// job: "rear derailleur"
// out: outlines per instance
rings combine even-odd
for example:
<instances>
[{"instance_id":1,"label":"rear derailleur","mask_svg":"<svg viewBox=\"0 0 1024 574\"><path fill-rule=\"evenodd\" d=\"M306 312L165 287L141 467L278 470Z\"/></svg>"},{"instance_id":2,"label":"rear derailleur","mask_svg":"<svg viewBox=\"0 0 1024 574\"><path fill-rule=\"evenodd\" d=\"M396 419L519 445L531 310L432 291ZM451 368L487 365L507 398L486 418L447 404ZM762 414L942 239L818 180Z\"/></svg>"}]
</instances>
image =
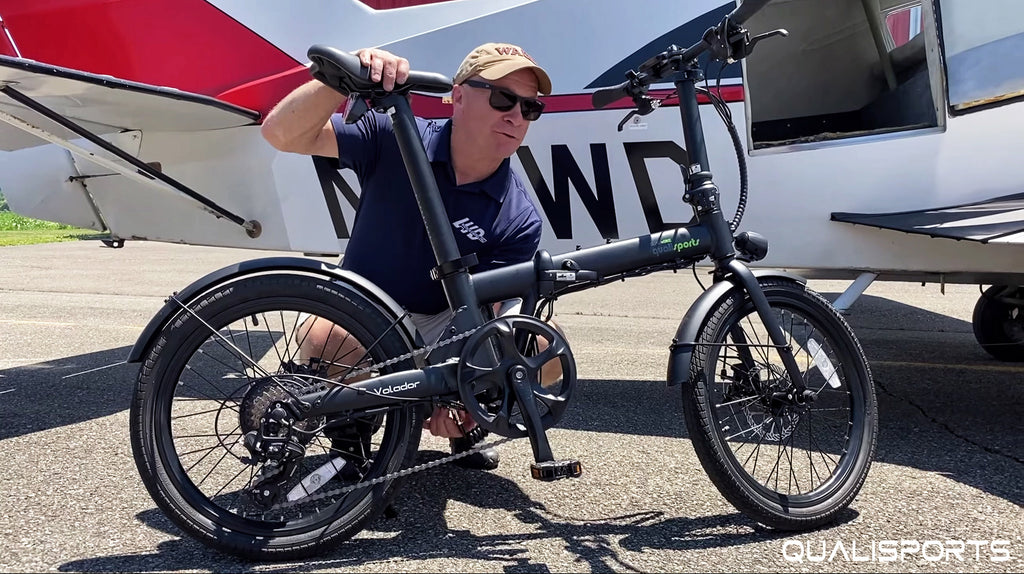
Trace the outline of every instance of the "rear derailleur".
<instances>
[{"instance_id":1,"label":"rear derailleur","mask_svg":"<svg viewBox=\"0 0 1024 574\"><path fill-rule=\"evenodd\" d=\"M303 443L295 437L291 427L292 422L286 410L278 402L261 420L259 429L250 430L243 435L243 443L252 457L246 461L252 464L263 464L259 473L248 489L247 497L258 506L267 509L282 501L285 496L284 487L294 474L305 454L306 449Z\"/></svg>"}]
</instances>

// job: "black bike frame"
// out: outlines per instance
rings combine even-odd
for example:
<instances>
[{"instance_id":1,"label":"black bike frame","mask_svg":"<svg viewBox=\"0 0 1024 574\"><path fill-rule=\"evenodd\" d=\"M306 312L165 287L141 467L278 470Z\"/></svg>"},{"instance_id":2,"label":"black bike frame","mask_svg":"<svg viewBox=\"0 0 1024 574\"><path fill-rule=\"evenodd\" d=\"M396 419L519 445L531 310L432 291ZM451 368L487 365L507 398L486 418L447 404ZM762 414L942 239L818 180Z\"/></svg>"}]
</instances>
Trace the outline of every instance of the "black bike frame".
<instances>
[{"instance_id":1,"label":"black bike frame","mask_svg":"<svg viewBox=\"0 0 1024 574\"><path fill-rule=\"evenodd\" d=\"M645 269L682 268L709 256L714 263L716 280L730 279L747 292L781 356L798 393L805 389L801 373L781 327L757 281L744 262L736 258L732 233L720 207L718 190L711 180L695 85L703 78L695 60L685 63L674 77L686 146L692 164L680 167L687 185L683 199L694 208L695 224L554 256L541 249L532 261L477 273L467 272L465 259L459 251L408 102L404 95L390 94L381 99L376 107L385 109L393 122L394 130L438 265L439 277L451 309L456 311L448 336L473 330L486 322L480 305L515 298L524 300L523 313L534 314L539 298L559 292L576 291L603 284L603 279ZM302 397L301 418L343 413L378 407L393 407L406 400L419 402L458 393L457 360L450 359L434 366L394 373ZM542 431L529 433L537 462L553 460L538 420L524 413L528 426ZM450 345L449 357L457 357L465 341L458 341Z\"/></svg>"}]
</instances>

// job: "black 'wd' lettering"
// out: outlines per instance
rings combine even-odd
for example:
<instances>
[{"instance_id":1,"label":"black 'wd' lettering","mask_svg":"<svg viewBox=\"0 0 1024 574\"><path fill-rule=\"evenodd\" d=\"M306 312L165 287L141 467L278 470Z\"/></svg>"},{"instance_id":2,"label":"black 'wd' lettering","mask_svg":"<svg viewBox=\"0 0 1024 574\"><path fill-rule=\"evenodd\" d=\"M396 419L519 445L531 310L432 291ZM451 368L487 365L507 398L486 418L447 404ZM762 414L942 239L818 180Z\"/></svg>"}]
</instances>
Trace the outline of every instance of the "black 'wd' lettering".
<instances>
[{"instance_id":1,"label":"black 'wd' lettering","mask_svg":"<svg viewBox=\"0 0 1024 574\"><path fill-rule=\"evenodd\" d=\"M645 160L655 158L669 158L683 169L689 164L688 155L685 149L671 141L653 141L649 142L625 142L623 145L636 187L641 205L650 233L656 233L683 225L679 223L668 223L664 222L658 205L650 175L647 169Z\"/></svg>"},{"instance_id":2,"label":"black 'wd' lettering","mask_svg":"<svg viewBox=\"0 0 1024 574\"><path fill-rule=\"evenodd\" d=\"M577 192L602 237L606 239L619 239L606 147L605 144L590 144L596 193L591 188L585 176L566 145L552 145L552 159L554 191L552 195L528 146L522 146L517 150L517 154L540 202L545 215L558 239L570 239L573 235L569 191L570 182Z\"/></svg>"},{"instance_id":3,"label":"black 'wd' lettering","mask_svg":"<svg viewBox=\"0 0 1024 574\"><path fill-rule=\"evenodd\" d=\"M354 209L358 209L359 203L359 197L339 173L338 159L317 156L313 156L313 162L336 234L339 239L346 239L350 237L350 233L344 217L338 195L339 191Z\"/></svg>"}]
</instances>

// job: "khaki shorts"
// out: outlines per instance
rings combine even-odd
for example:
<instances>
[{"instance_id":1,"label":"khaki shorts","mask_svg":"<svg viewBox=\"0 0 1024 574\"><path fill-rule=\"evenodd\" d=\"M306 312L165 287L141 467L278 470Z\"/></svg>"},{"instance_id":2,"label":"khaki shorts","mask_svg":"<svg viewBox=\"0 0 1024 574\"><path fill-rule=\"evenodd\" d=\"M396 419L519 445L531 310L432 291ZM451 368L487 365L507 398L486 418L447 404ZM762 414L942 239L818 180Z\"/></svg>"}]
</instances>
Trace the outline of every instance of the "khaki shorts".
<instances>
[{"instance_id":1,"label":"khaki shorts","mask_svg":"<svg viewBox=\"0 0 1024 574\"><path fill-rule=\"evenodd\" d=\"M425 344L430 345L435 343L441 339L445 329L455 314L449 309L436 314L426 314L410 313L410 317L420 334ZM501 303L496 316L502 316L520 313L522 299L511 299Z\"/></svg>"}]
</instances>

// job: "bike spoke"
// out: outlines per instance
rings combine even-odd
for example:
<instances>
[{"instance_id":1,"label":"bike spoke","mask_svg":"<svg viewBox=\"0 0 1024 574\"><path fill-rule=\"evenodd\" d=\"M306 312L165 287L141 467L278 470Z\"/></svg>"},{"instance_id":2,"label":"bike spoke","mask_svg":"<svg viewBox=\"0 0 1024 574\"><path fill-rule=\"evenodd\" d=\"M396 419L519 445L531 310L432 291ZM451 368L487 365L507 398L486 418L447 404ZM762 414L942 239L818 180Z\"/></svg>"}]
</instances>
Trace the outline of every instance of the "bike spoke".
<instances>
[{"instance_id":1,"label":"bike spoke","mask_svg":"<svg viewBox=\"0 0 1024 574\"><path fill-rule=\"evenodd\" d=\"M734 458L751 478L765 488L790 496L807 494L821 487L838 467L849 439L844 430L850 423L850 407L842 403L849 400L843 368L827 336L801 315L785 309L773 309L798 366L804 374L808 388L816 393L816 400L802 408L787 407L773 415L768 408L770 394L791 386L781 359L782 350L774 346L755 310L748 309L733 327L723 330L725 339L708 371L709 389L714 389L709 402L723 440L728 444ZM833 389L821 366L826 360L831 362L842 387ZM765 445L775 443L775 451L764 460ZM812 354L808 341L814 341L821 349Z\"/></svg>"},{"instance_id":2,"label":"bike spoke","mask_svg":"<svg viewBox=\"0 0 1024 574\"><path fill-rule=\"evenodd\" d=\"M746 402L758 400L761 397L754 396L750 396L752 397L747 397L734 400L726 403L722 403L715 405L716 408L720 408L722 407L729 406L743 402Z\"/></svg>"},{"instance_id":3,"label":"bike spoke","mask_svg":"<svg viewBox=\"0 0 1024 574\"><path fill-rule=\"evenodd\" d=\"M280 352L277 346L277 338L275 337L270 329L269 321L267 321L265 313L261 314L263 321L264 326L267 332L267 335L271 341L271 345L278 359L279 364L285 364L285 361Z\"/></svg>"},{"instance_id":4,"label":"bike spoke","mask_svg":"<svg viewBox=\"0 0 1024 574\"><path fill-rule=\"evenodd\" d=\"M250 466L244 466L227 482L210 497L215 498L221 495L228 486L234 482L237 478L243 474L248 470L250 470Z\"/></svg>"},{"instance_id":5,"label":"bike spoke","mask_svg":"<svg viewBox=\"0 0 1024 574\"><path fill-rule=\"evenodd\" d=\"M252 320L256 324L255 315L241 319L246 336L246 342L249 352L248 356L251 357L255 354L252 347L252 335L248 328L248 325L246 321L247 318ZM260 375L259 374L255 366L247 365L243 362L243 370L246 369L251 368L253 372L253 377L250 377L250 380ZM245 374L248 378L248 373Z\"/></svg>"},{"instance_id":6,"label":"bike spoke","mask_svg":"<svg viewBox=\"0 0 1024 574\"><path fill-rule=\"evenodd\" d=\"M795 483L798 493L802 491L795 473L795 467L792 452L794 447L793 442L796 433L794 432L789 435L789 444L786 450L786 454L789 470L789 482L787 492L791 494L793 491L793 486Z\"/></svg>"},{"instance_id":7,"label":"bike spoke","mask_svg":"<svg viewBox=\"0 0 1024 574\"><path fill-rule=\"evenodd\" d=\"M222 406L217 408L215 408L203 411L181 415L172 416L172 420L179 420L212 413L219 412L222 410Z\"/></svg>"},{"instance_id":8,"label":"bike spoke","mask_svg":"<svg viewBox=\"0 0 1024 574\"><path fill-rule=\"evenodd\" d=\"M185 388L190 389L201 395L209 400L219 404L223 407L238 413L238 409L228 404L227 401L232 398L229 395L222 399L215 398L190 383L186 383L185 381L179 381L179 388ZM171 418L177 418L183 415L178 415Z\"/></svg>"},{"instance_id":9,"label":"bike spoke","mask_svg":"<svg viewBox=\"0 0 1024 574\"><path fill-rule=\"evenodd\" d=\"M216 362L228 369L229 373L235 373L240 374L251 382L253 379L243 370L238 372L237 368L223 361L217 357L201 348L197 352L201 357L208 358Z\"/></svg>"}]
</instances>

